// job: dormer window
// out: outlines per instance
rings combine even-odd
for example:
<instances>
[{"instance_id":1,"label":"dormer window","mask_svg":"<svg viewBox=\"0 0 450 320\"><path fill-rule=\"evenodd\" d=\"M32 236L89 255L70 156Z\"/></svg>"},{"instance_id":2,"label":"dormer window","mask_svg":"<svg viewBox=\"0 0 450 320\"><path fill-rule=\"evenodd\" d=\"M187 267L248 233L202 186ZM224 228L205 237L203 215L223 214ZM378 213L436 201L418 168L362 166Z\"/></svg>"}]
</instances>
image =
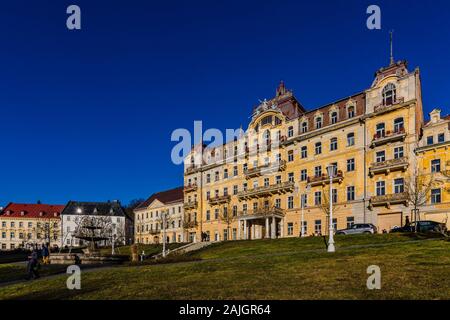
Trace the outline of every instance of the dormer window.
<instances>
[{"instance_id":1,"label":"dormer window","mask_svg":"<svg viewBox=\"0 0 450 320\"><path fill-rule=\"evenodd\" d=\"M44 214L44 212L40 212L39 215L40 216L42 217Z\"/></svg>"},{"instance_id":2,"label":"dormer window","mask_svg":"<svg viewBox=\"0 0 450 320\"><path fill-rule=\"evenodd\" d=\"M347 110L348 119L349 118L353 118L355 115L355 107L353 106L349 106Z\"/></svg>"},{"instance_id":3,"label":"dormer window","mask_svg":"<svg viewBox=\"0 0 450 320\"><path fill-rule=\"evenodd\" d=\"M338 119L338 113L335 111L334 111L330 114L331 124L333 124L337 123Z\"/></svg>"},{"instance_id":4,"label":"dormer window","mask_svg":"<svg viewBox=\"0 0 450 320\"><path fill-rule=\"evenodd\" d=\"M388 83L384 88L382 92L383 104L383 105L388 106L394 104L396 100L396 88L394 84L392 83Z\"/></svg>"},{"instance_id":5,"label":"dormer window","mask_svg":"<svg viewBox=\"0 0 450 320\"><path fill-rule=\"evenodd\" d=\"M306 133L308 129L308 124L305 120L301 125L301 131L302 133Z\"/></svg>"},{"instance_id":6,"label":"dormer window","mask_svg":"<svg viewBox=\"0 0 450 320\"><path fill-rule=\"evenodd\" d=\"M320 116L315 119L316 129L318 129L322 128L322 117Z\"/></svg>"},{"instance_id":7,"label":"dormer window","mask_svg":"<svg viewBox=\"0 0 450 320\"><path fill-rule=\"evenodd\" d=\"M23 216L25 215L25 211L21 211L20 215Z\"/></svg>"}]
</instances>

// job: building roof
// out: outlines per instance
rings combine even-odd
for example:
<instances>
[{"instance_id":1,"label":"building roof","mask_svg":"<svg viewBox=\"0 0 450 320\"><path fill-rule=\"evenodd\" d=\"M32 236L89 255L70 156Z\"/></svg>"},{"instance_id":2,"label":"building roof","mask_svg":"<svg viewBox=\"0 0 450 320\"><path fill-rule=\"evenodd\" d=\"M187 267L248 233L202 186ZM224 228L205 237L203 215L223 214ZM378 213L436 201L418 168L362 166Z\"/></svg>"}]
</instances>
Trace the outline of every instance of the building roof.
<instances>
[{"instance_id":1,"label":"building roof","mask_svg":"<svg viewBox=\"0 0 450 320\"><path fill-rule=\"evenodd\" d=\"M120 203L115 201L111 202L87 202L73 201L69 201L60 215L84 215L107 216L123 216L128 217L125 212Z\"/></svg>"},{"instance_id":2,"label":"building roof","mask_svg":"<svg viewBox=\"0 0 450 320\"><path fill-rule=\"evenodd\" d=\"M59 218L61 213L65 207L64 205L35 204L29 204L9 203L0 213L0 217L21 218L40 218L44 219L55 218Z\"/></svg>"},{"instance_id":3,"label":"building roof","mask_svg":"<svg viewBox=\"0 0 450 320\"><path fill-rule=\"evenodd\" d=\"M138 210L146 208L155 200L157 200L163 203L164 204L168 204L178 202L183 202L184 197L183 188L184 187L179 187L172 189L152 194L149 198L140 204L135 210Z\"/></svg>"}]
</instances>

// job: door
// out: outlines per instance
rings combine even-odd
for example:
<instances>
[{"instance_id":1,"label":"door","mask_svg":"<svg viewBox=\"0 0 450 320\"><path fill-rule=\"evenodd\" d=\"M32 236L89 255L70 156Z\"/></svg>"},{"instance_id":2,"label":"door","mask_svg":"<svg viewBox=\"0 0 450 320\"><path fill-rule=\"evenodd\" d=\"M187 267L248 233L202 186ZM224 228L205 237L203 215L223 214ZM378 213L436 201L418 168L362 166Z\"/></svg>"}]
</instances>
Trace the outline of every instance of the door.
<instances>
[{"instance_id":1,"label":"door","mask_svg":"<svg viewBox=\"0 0 450 320\"><path fill-rule=\"evenodd\" d=\"M402 221L403 221L401 212L396 212L398 213L388 213L378 214L378 222L377 229L378 227L378 232L381 233L385 230L388 232L394 227L402 227Z\"/></svg>"}]
</instances>

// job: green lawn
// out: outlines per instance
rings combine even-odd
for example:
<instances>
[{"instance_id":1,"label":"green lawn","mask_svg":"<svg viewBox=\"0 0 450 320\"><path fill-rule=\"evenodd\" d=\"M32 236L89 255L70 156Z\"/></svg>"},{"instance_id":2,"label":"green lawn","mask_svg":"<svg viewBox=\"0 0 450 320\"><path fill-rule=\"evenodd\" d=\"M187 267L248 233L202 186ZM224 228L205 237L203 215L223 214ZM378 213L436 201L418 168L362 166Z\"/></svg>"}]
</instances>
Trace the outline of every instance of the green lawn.
<instances>
[{"instance_id":1,"label":"green lawn","mask_svg":"<svg viewBox=\"0 0 450 320\"><path fill-rule=\"evenodd\" d=\"M425 240L414 235L398 235L354 236L336 236L337 252L333 254L325 252L323 238L315 238L228 242L213 245L191 255L204 260L171 264L135 266L124 266L102 270L86 271L82 273L81 290L73 291L66 289L66 275L0 288L0 299L450 299L450 241L441 239ZM381 290L367 290L366 285L367 276L366 271L369 265L378 265L381 269Z\"/></svg>"},{"instance_id":2,"label":"green lawn","mask_svg":"<svg viewBox=\"0 0 450 320\"><path fill-rule=\"evenodd\" d=\"M162 244L138 244L138 254L141 254L143 250L144 251L146 255L154 255L159 253L162 252ZM130 256L131 254L131 246L127 245L129 246L124 246L116 247L115 249L115 253L117 254ZM166 245L168 249L172 250L186 244L187 243L170 243ZM101 248L100 251L103 254L111 254L111 247L107 247L105 248Z\"/></svg>"}]
</instances>

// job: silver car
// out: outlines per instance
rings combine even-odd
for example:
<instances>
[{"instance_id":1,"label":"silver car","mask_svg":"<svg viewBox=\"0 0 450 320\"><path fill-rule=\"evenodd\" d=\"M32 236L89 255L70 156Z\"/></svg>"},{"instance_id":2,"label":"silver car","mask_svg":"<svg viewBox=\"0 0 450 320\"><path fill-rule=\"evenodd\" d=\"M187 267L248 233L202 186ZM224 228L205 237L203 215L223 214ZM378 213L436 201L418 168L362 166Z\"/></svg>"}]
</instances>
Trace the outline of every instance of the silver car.
<instances>
[{"instance_id":1,"label":"silver car","mask_svg":"<svg viewBox=\"0 0 450 320\"><path fill-rule=\"evenodd\" d=\"M377 233L377 228L372 224L353 224L350 228L339 230L337 230L335 234L338 235L360 234L373 234Z\"/></svg>"}]
</instances>

